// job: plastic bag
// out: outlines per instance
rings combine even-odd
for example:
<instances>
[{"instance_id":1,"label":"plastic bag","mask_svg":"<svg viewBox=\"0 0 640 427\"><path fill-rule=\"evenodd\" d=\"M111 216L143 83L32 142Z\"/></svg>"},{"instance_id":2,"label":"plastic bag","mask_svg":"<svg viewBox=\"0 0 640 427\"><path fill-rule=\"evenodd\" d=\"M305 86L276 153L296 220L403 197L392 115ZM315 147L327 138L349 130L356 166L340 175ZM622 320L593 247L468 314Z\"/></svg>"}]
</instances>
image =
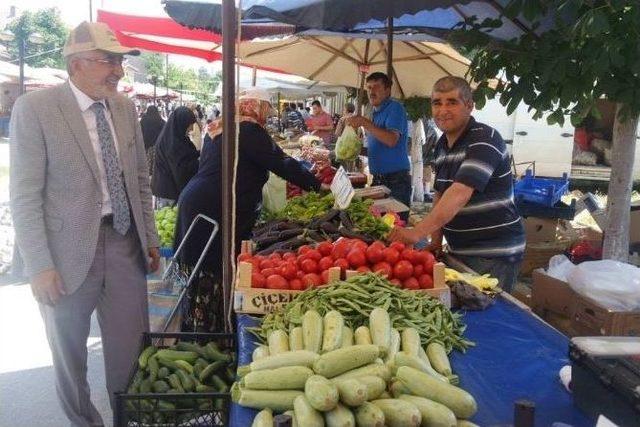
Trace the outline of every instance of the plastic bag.
<instances>
[{"instance_id":1,"label":"plastic bag","mask_svg":"<svg viewBox=\"0 0 640 427\"><path fill-rule=\"evenodd\" d=\"M566 281L568 276L572 269L576 267L565 255L554 255L549 261L549 266L546 274L559 280Z\"/></svg>"},{"instance_id":2,"label":"plastic bag","mask_svg":"<svg viewBox=\"0 0 640 427\"><path fill-rule=\"evenodd\" d=\"M567 280L572 289L609 309L617 311L631 311L640 310L640 269L629 264L611 260L594 261L584 262L574 267L567 276Z\"/></svg>"},{"instance_id":3,"label":"plastic bag","mask_svg":"<svg viewBox=\"0 0 640 427\"><path fill-rule=\"evenodd\" d=\"M362 142L357 135L355 130L350 126L345 126L345 128L341 135L337 140L335 148L336 160L355 160L361 152L362 146Z\"/></svg>"},{"instance_id":4,"label":"plastic bag","mask_svg":"<svg viewBox=\"0 0 640 427\"><path fill-rule=\"evenodd\" d=\"M263 187L262 191L263 197L263 208L270 212L278 212L286 205L287 197L286 186L287 182L283 179L272 173L269 173L269 178L267 182Z\"/></svg>"}]
</instances>

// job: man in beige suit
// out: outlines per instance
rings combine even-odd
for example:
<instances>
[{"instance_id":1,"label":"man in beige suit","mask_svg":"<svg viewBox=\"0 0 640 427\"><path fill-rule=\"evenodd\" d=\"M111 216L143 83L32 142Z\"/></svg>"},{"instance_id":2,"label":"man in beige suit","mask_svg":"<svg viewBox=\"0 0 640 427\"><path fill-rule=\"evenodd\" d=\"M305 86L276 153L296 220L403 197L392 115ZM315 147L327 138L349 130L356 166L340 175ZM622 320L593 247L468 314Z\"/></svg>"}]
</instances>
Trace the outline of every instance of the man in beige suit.
<instances>
[{"instance_id":1,"label":"man in beige suit","mask_svg":"<svg viewBox=\"0 0 640 427\"><path fill-rule=\"evenodd\" d=\"M57 392L63 408L73 426L96 426L104 423L91 401L87 379L87 343L91 315L96 308L101 331L108 391L113 405L113 393L126 387L127 377L136 357L141 334L148 329L148 320L145 272L157 269L159 260L158 241L154 223L143 139L133 103L117 93L117 83L123 75L122 62L124 54L140 54L121 45L105 24L84 22L72 31L63 50L70 78L68 82L56 87L27 94L16 100L11 120L11 205L17 243L34 296L40 305L53 358Z\"/></svg>"}]
</instances>

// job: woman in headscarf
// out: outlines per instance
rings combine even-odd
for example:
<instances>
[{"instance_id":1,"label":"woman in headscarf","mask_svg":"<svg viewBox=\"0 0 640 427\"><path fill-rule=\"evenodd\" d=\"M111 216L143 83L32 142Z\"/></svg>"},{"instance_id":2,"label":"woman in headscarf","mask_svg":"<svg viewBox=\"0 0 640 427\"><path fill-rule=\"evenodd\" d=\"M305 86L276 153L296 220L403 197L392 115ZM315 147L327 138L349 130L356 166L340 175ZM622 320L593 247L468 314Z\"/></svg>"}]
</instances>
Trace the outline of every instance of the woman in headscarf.
<instances>
[{"instance_id":1,"label":"woman in headscarf","mask_svg":"<svg viewBox=\"0 0 640 427\"><path fill-rule=\"evenodd\" d=\"M253 228L261 210L262 196L262 189L268 178L270 171L308 191L321 189L321 183L296 160L284 153L263 128L272 110L267 92L259 89L250 89L240 98L239 105L240 122L239 126L237 179L235 188L236 212L236 250L239 251L241 241L250 239ZM221 131L211 131L220 122L213 122L203 145L198 172L189 183L180 196L178 206L178 217L174 247L178 247L192 222L198 214L204 214L220 223L223 209L231 208L222 204L222 176ZM203 250L211 231L210 226L200 222L190 235L182 251L181 261L193 267ZM221 274L221 232L219 232L205 259L204 270L217 276Z\"/></svg>"},{"instance_id":2,"label":"woman in headscarf","mask_svg":"<svg viewBox=\"0 0 640 427\"><path fill-rule=\"evenodd\" d=\"M155 149L155 158L154 173L152 177L152 192L157 197L175 202L184 188L197 171L199 154L189 137L189 132L197 120L195 115L188 107L178 107L171 114L156 142Z\"/></svg>"},{"instance_id":3,"label":"woman in headscarf","mask_svg":"<svg viewBox=\"0 0 640 427\"><path fill-rule=\"evenodd\" d=\"M142 116L140 123L148 162L149 176L153 176L153 168L155 160L155 148L154 148L156 141L162 130L166 122L162 118L157 107L154 105L150 105Z\"/></svg>"}]
</instances>

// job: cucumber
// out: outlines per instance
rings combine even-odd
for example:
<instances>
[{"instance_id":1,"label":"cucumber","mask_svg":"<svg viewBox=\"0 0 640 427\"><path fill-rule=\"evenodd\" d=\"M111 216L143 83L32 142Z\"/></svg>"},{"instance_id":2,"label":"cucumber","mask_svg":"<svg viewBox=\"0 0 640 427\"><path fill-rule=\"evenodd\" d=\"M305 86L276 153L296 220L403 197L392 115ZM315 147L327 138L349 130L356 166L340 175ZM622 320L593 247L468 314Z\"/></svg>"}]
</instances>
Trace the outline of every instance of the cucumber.
<instances>
[{"instance_id":1,"label":"cucumber","mask_svg":"<svg viewBox=\"0 0 640 427\"><path fill-rule=\"evenodd\" d=\"M385 392L386 386L386 382L382 378L375 376L363 376L356 379L365 386L366 394L366 400L369 401L373 400L378 399L381 394Z\"/></svg>"},{"instance_id":2,"label":"cucumber","mask_svg":"<svg viewBox=\"0 0 640 427\"><path fill-rule=\"evenodd\" d=\"M380 348L375 345L356 345L348 347L341 348L322 354L315 362L313 366L314 372L325 377L330 378L337 376L346 372L374 362L380 354Z\"/></svg>"},{"instance_id":3,"label":"cucumber","mask_svg":"<svg viewBox=\"0 0 640 427\"><path fill-rule=\"evenodd\" d=\"M384 360L385 363L393 363L396 353L400 350L401 342L401 338L400 334L397 329L393 328L391 330L391 336L390 345Z\"/></svg>"},{"instance_id":4,"label":"cucumber","mask_svg":"<svg viewBox=\"0 0 640 427\"><path fill-rule=\"evenodd\" d=\"M265 345L259 345L253 352L252 357L252 361L256 361L270 355L269 351L269 347Z\"/></svg>"},{"instance_id":5,"label":"cucumber","mask_svg":"<svg viewBox=\"0 0 640 427\"><path fill-rule=\"evenodd\" d=\"M184 371L180 369L178 369L175 373L178 377L180 380L180 382L185 391L194 391L195 389L195 383L192 377Z\"/></svg>"},{"instance_id":6,"label":"cucumber","mask_svg":"<svg viewBox=\"0 0 640 427\"><path fill-rule=\"evenodd\" d=\"M418 356L421 345L420 337L417 331L413 328L406 328L402 330L401 337L401 347L404 352L411 355Z\"/></svg>"},{"instance_id":7,"label":"cucumber","mask_svg":"<svg viewBox=\"0 0 640 427\"><path fill-rule=\"evenodd\" d=\"M399 397L399 399L409 402L416 406L422 415L422 426L435 427L456 427L456 418L453 412L449 408L437 402L421 397L404 394Z\"/></svg>"},{"instance_id":8,"label":"cucumber","mask_svg":"<svg viewBox=\"0 0 640 427\"><path fill-rule=\"evenodd\" d=\"M289 415L291 418L292 424L291 422L291 427L298 427L297 418L296 420L295 414L293 410L288 410L290 411L286 411L282 414L287 415Z\"/></svg>"},{"instance_id":9,"label":"cucumber","mask_svg":"<svg viewBox=\"0 0 640 427\"><path fill-rule=\"evenodd\" d=\"M149 379L152 384L158 377L159 365L155 355L149 358L147 364L149 371Z\"/></svg>"},{"instance_id":10,"label":"cucumber","mask_svg":"<svg viewBox=\"0 0 640 427\"><path fill-rule=\"evenodd\" d=\"M177 350L185 351L189 351L198 353L200 357L202 357L206 358L207 354L205 348L195 343L183 341L179 341L175 346Z\"/></svg>"},{"instance_id":11,"label":"cucumber","mask_svg":"<svg viewBox=\"0 0 640 427\"><path fill-rule=\"evenodd\" d=\"M446 383L450 383L448 379L435 371L424 359L414 355L409 354L405 351L401 351L396 354L395 361L394 365L396 369L402 366L408 366L412 368L417 369L437 379Z\"/></svg>"},{"instance_id":12,"label":"cucumber","mask_svg":"<svg viewBox=\"0 0 640 427\"><path fill-rule=\"evenodd\" d=\"M359 326L354 332L354 343L357 345L362 345L373 344L369 328L366 326Z\"/></svg>"},{"instance_id":13,"label":"cucumber","mask_svg":"<svg viewBox=\"0 0 640 427\"><path fill-rule=\"evenodd\" d=\"M261 411L255 416L253 421L251 427L273 427L273 414L272 409L266 408Z\"/></svg>"},{"instance_id":14,"label":"cucumber","mask_svg":"<svg viewBox=\"0 0 640 427\"><path fill-rule=\"evenodd\" d=\"M180 360L186 361L190 363L190 364L195 363L199 356L198 353L190 351L183 351L167 349L164 349L157 351L156 355L158 358L162 358L173 361Z\"/></svg>"},{"instance_id":15,"label":"cucumber","mask_svg":"<svg viewBox=\"0 0 640 427\"><path fill-rule=\"evenodd\" d=\"M199 393L214 393L218 392L214 387L207 385L201 384L197 384L195 388L195 391Z\"/></svg>"},{"instance_id":16,"label":"cucumber","mask_svg":"<svg viewBox=\"0 0 640 427\"><path fill-rule=\"evenodd\" d=\"M172 388L173 389L177 390L181 393L184 393L185 391L180 380L180 379L176 373L171 373L167 378L167 380Z\"/></svg>"},{"instance_id":17,"label":"cucumber","mask_svg":"<svg viewBox=\"0 0 640 427\"><path fill-rule=\"evenodd\" d=\"M353 330L345 325L343 328L342 341L341 345L344 349L344 347L348 347L354 345L354 341Z\"/></svg>"},{"instance_id":18,"label":"cucumber","mask_svg":"<svg viewBox=\"0 0 640 427\"><path fill-rule=\"evenodd\" d=\"M428 374L407 366L402 366L396 371L396 376L411 392L411 394L429 399L435 401L444 405L454 412L457 418L469 418L475 414L477 410L477 403L471 394L460 388L436 379Z\"/></svg>"},{"instance_id":19,"label":"cucumber","mask_svg":"<svg viewBox=\"0 0 640 427\"><path fill-rule=\"evenodd\" d=\"M367 387L357 379L346 379L334 382L338 390L340 401L344 404L350 406L359 406L367 400Z\"/></svg>"},{"instance_id":20,"label":"cucumber","mask_svg":"<svg viewBox=\"0 0 640 427\"><path fill-rule=\"evenodd\" d=\"M302 395L295 398L293 405L294 405L294 412L297 423L302 426L309 427L324 427L324 421L321 413L313 407L305 395Z\"/></svg>"},{"instance_id":21,"label":"cucumber","mask_svg":"<svg viewBox=\"0 0 640 427\"><path fill-rule=\"evenodd\" d=\"M193 366L194 372L194 376L198 377L203 370L209 365L209 363L206 359L200 358L198 358L194 364Z\"/></svg>"},{"instance_id":22,"label":"cucumber","mask_svg":"<svg viewBox=\"0 0 640 427\"><path fill-rule=\"evenodd\" d=\"M204 382L212 375L217 371L223 368L226 362L222 361L214 361L214 362L208 365L202 370L198 376L199 381Z\"/></svg>"},{"instance_id":23,"label":"cucumber","mask_svg":"<svg viewBox=\"0 0 640 427\"><path fill-rule=\"evenodd\" d=\"M311 368L315 362L320 356L316 353L305 350L299 350L297 351L292 351L275 355L271 355L252 362L249 366L249 370L253 371L265 369L273 369L288 366L305 366Z\"/></svg>"},{"instance_id":24,"label":"cucumber","mask_svg":"<svg viewBox=\"0 0 640 427\"><path fill-rule=\"evenodd\" d=\"M289 337L289 347L291 351L304 350L304 346L303 331L302 327L296 327L291 330Z\"/></svg>"},{"instance_id":25,"label":"cucumber","mask_svg":"<svg viewBox=\"0 0 640 427\"><path fill-rule=\"evenodd\" d=\"M223 393L225 393L229 391L229 386L218 376L214 374L214 375L211 376L211 384L216 388L218 392Z\"/></svg>"},{"instance_id":26,"label":"cucumber","mask_svg":"<svg viewBox=\"0 0 640 427\"><path fill-rule=\"evenodd\" d=\"M166 393L169 391L170 387L166 382L161 380L158 380L153 382L152 387L154 392L159 393Z\"/></svg>"},{"instance_id":27,"label":"cucumber","mask_svg":"<svg viewBox=\"0 0 640 427\"><path fill-rule=\"evenodd\" d=\"M325 419L327 427L355 427L356 425L354 416L350 409L338 403L338 405L332 410L325 413Z\"/></svg>"},{"instance_id":28,"label":"cucumber","mask_svg":"<svg viewBox=\"0 0 640 427\"><path fill-rule=\"evenodd\" d=\"M320 353L323 337L323 322L322 318L316 310L308 310L304 315L302 320L303 338L304 346L305 350L317 353Z\"/></svg>"},{"instance_id":29,"label":"cucumber","mask_svg":"<svg viewBox=\"0 0 640 427\"><path fill-rule=\"evenodd\" d=\"M388 351L391 341L391 321L388 313L385 309L379 308L374 308L369 316L369 327L373 344L383 347L386 353Z\"/></svg>"},{"instance_id":30,"label":"cucumber","mask_svg":"<svg viewBox=\"0 0 640 427\"><path fill-rule=\"evenodd\" d=\"M319 375L313 375L305 382L304 392L305 396L312 407L319 411L328 411L334 409L339 400L339 394L336 385L324 377ZM298 418L299 423L304 424L300 418Z\"/></svg>"},{"instance_id":31,"label":"cucumber","mask_svg":"<svg viewBox=\"0 0 640 427\"><path fill-rule=\"evenodd\" d=\"M189 363L183 360L175 360L174 363L182 370L189 373L189 374L193 374L194 372L194 367Z\"/></svg>"},{"instance_id":32,"label":"cucumber","mask_svg":"<svg viewBox=\"0 0 640 427\"><path fill-rule=\"evenodd\" d=\"M240 387L239 383L235 383L231 389L231 394L232 400L242 406L258 409L262 409L269 408L276 412L282 412L288 410L293 409L293 403L296 397L305 395L302 391L294 390L282 390L277 392L261 390L252 390Z\"/></svg>"},{"instance_id":33,"label":"cucumber","mask_svg":"<svg viewBox=\"0 0 640 427\"><path fill-rule=\"evenodd\" d=\"M433 368L439 373L445 376L452 376L452 371L451 367L445 348L441 343L437 342L432 342L426 346L426 353L430 361Z\"/></svg>"},{"instance_id":34,"label":"cucumber","mask_svg":"<svg viewBox=\"0 0 640 427\"><path fill-rule=\"evenodd\" d=\"M382 410L371 402L365 402L364 404L355 409L355 413L356 423L358 427L385 427L385 416Z\"/></svg>"},{"instance_id":35,"label":"cucumber","mask_svg":"<svg viewBox=\"0 0 640 427\"><path fill-rule=\"evenodd\" d=\"M147 346L142 352L139 356L138 361L139 367L142 369L146 369L148 361L148 360L151 356L157 352L157 348L154 346Z\"/></svg>"},{"instance_id":36,"label":"cucumber","mask_svg":"<svg viewBox=\"0 0 640 427\"><path fill-rule=\"evenodd\" d=\"M145 379L141 381L139 388L139 392L142 394L150 393L152 390L152 383L148 380L150 379Z\"/></svg>"},{"instance_id":37,"label":"cucumber","mask_svg":"<svg viewBox=\"0 0 640 427\"><path fill-rule=\"evenodd\" d=\"M308 378L315 374L310 368L302 366L289 366L270 370L261 370L248 373L242 380L241 384L247 388L251 389L276 390L304 390L304 386Z\"/></svg>"},{"instance_id":38,"label":"cucumber","mask_svg":"<svg viewBox=\"0 0 640 427\"><path fill-rule=\"evenodd\" d=\"M337 349L341 347L344 324L344 318L338 311L332 310L325 314L323 321L323 333L322 352L329 352Z\"/></svg>"},{"instance_id":39,"label":"cucumber","mask_svg":"<svg viewBox=\"0 0 640 427\"><path fill-rule=\"evenodd\" d=\"M208 360L214 361L219 360L229 363L233 360L233 356L230 354L223 353L215 342L209 342L204 348Z\"/></svg>"},{"instance_id":40,"label":"cucumber","mask_svg":"<svg viewBox=\"0 0 640 427\"><path fill-rule=\"evenodd\" d=\"M275 330L269 333L267 341L268 341L269 353L272 355L283 353L289 351L289 341L287 333L281 330Z\"/></svg>"},{"instance_id":41,"label":"cucumber","mask_svg":"<svg viewBox=\"0 0 640 427\"><path fill-rule=\"evenodd\" d=\"M381 378L386 381L389 381L391 378L391 371L389 367L384 364L373 363L368 365L346 372L336 377L332 378L332 380L340 380L350 378L357 378L370 375L377 376Z\"/></svg>"},{"instance_id":42,"label":"cucumber","mask_svg":"<svg viewBox=\"0 0 640 427\"><path fill-rule=\"evenodd\" d=\"M420 426L422 418L421 414L417 407L411 403L403 400L393 399L378 399L371 402L384 412L386 426L391 427L415 427Z\"/></svg>"},{"instance_id":43,"label":"cucumber","mask_svg":"<svg viewBox=\"0 0 640 427\"><path fill-rule=\"evenodd\" d=\"M163 357L161 357L154 355L154 358L156 358L159 364L170 369L171 371L175 371L181 368L172 360L167 359Z\"/></svg>"}]
</instances>

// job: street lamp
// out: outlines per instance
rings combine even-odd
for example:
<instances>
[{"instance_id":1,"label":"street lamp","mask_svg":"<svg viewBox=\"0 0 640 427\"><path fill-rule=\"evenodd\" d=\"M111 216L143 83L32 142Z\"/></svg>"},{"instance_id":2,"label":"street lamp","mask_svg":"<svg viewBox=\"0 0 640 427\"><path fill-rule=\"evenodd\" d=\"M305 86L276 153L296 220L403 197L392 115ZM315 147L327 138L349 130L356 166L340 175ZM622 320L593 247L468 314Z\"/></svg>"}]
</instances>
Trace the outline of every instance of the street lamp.
<instances>
[{"instance_id":1,"label":"street lamp","mask_svg":"<svg viewBox=\"0 0 640 427\"><path fill-rule=\"evenodd\" d=\"M7 43L17 41L18 45L19 73L19 94L21 95L25 93L24 78L24 61L27 41L32 44L36 45L45 43L44 37L40 34L36 32L31 33L25 37L16 36L11 30L6 30L0 33L0 41Z\"/></svg>"},{"instance_id":2,"label":"street lamp","mask_svg":"<svg viewBox=\"0 0 640 427\"><path fill-rule=\"evenodd\" d=\"M152 83L154 88L153 93L153 105L157 105L156 99L157 97L157 87L158 83L163 81L163 76L151 75L147 75L147 80Z\"/></svg>"}]
</instances>

